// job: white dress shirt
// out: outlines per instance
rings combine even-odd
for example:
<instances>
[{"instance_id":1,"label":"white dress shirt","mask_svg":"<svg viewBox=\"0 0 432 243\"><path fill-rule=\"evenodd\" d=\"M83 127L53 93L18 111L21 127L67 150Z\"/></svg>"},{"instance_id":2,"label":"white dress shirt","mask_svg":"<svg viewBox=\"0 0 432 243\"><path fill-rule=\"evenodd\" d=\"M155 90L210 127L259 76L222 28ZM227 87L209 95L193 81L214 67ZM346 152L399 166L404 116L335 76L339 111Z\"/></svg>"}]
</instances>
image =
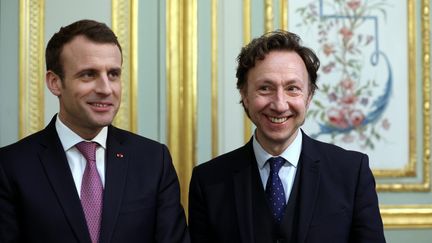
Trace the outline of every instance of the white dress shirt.
<instances>
[{"instance_id":1,"label":"white dress shirt","mask_svg":"<svg viewBox=\"0 0 432 243\"><path fill-rule=\"evenodd\" d=\"M279 176L282 182L284 189L286 202L288 202L289 197L292 189L297 168L301 151L302 141L302 134L300 130L299 130L296 137L292 143L289 147L278 156L283 157L287 161L281 168L279 172ZM266 163L269 158L274 157L278 157L267 153L259 143L256 138L256 134L254 132L253 141L253 148L262 182L265 191L266 184L270 173L270 167L269 163Z\"/></svg>"},{"instance_id":2,"label":"white dress shirt","mask_svg":"<svg viewBox=\"0 0 432 243\"><path fill-rule=\"evenodd\" d=\"M85 158L79 151L75 146L78 143L86 140L82 138L65 125L59 118L57 114L55 126L62 145L64 150L66 154L67 159L75 184L78 194L80 197L81 189L81 184L83 175L87 162ZM106 143L108 128L104 127L94 139L90 140L99 144L96 150L96 165L103 185L104 187L105 181L105 157Z\"/></svg>"}]
</instances>

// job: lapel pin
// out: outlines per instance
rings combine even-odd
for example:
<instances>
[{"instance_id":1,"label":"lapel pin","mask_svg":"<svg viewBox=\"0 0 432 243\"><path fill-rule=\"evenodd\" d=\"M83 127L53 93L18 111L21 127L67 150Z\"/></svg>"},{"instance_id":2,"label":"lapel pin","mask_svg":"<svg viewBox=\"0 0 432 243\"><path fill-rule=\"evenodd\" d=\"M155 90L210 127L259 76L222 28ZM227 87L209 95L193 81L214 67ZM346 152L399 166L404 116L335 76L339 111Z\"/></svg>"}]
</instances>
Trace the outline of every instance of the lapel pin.
<instances>
[{"instance_id":1,"label":"lapel pin","mask_svg":"<svg viewBox=\"0 0 432 243\"><path fill-rule=\"evenodd\" d=\"M118 158L122 158L125 156L121 153L116 153L116 157Z\"/></svg>"}]
</instances>

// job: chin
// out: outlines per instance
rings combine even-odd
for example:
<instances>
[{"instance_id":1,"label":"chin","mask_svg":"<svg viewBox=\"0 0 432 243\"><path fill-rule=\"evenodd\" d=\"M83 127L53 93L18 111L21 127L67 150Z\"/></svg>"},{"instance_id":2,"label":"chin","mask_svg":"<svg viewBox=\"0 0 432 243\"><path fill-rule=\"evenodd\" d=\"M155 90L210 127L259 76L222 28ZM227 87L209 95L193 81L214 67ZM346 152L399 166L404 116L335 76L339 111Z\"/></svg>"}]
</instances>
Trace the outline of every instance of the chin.
<instances>
[{"instance_id":1,"label":"chin","mask_svg":"<svg viewBox=\"0 0 432 243\"><path fill-rule=\"evenodd\" d=\"M284 142L288 140L293 136L295 135L295 131L281 131L277 132L273 132L272 134L269 134L275 141Z\"/></svg>"},{"instance_id":2,"label":"chin","mask_svg":"<svg viewBox=\"0 0 432 243\"><path fill-rule=\"evenodd\" d=\"M99 126L102 127L109 125L112 123L113 119L96 119L98 118L94 119L94 123Z\"/></svg>"}]
</instances>

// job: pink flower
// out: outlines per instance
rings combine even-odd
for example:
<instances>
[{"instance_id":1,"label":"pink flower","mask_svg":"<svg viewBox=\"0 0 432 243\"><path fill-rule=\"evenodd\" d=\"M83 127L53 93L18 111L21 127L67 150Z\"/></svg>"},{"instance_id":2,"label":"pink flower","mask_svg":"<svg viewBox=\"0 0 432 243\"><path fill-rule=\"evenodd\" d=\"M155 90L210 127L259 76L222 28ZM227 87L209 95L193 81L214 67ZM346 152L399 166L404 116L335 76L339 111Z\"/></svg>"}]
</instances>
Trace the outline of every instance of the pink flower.
<instances>
[{"instance_id":1,"label":"pink flower","mask_svg":"<svg viewBox=\"0 0 432 243\"><path fill-rule=\"evenodd\" d=\"M330 62L330 63L324 66L323 66L322 70L324 73L328 73L332 71L332 70L335 65L335 64L334 62Z\"/></svg>"},{"instance_id":2,"label":"pink flower","mask_svg":"<svg viewBox=\"0 0 432 243\"><path fill-rule=\"evenodd\" d=\"M352 0L348 2L347 1L347 6L351 9L355 11L357 9L360 7L361 1L359 0Z\"/></svg>"},{"instance_id":3,"label":"pink flower","mask_svg":"<svg viewBox=\"0 0 432 243\"><path fill-rule=\"evenodd\" d=\"M335 101L337 100L337 95L333 92L329 94L328 97L329 101L332 101L330 102Z\"/></svg>"},{"instance_id":4,"label":"pink flower","mask_svg":"<svg viewBox=\"0 0 432 243\"><path fill-rule=\"evenodd\" d=\"M335 52L333 48L333 45L329 44L327 44L327 43L323 45L323 51L326 56L328 56L334 53Z\"/></svg>"},{"instance_id":5,"label":"pink flower","mask_svg":"<svg viewBox=\"0 0 432 243\"><path fill-rule=\"evenodd\" d=\"M349 120L351 125L355 127L356 127L360 126L365 118L365 117L362 111L358 110L354 110L349 112Z\"/></svg>"},{"instance_id":6,"label":"pink flower","mask_svg":"<svg viewBox=\"0 0 432 243\"><path fill-rule=\"evenodd\" d=\"M345 78L347 79L343 79L340 83L341 87L344 89L348 90L352 90L354 87L355 82L350 78Z\"/></svg>"},{"instance_id":7,"label":"pink flower","mask_svg":"<svg viewBox=\"0 0 432 243\"><path fill-rule=\"evenodd\" d=\"M386 130L388 130L390 127L390 123L387 118L385 119L383 119L382 123L382 127Z\"/></svg>"},{"instance_id":8,"label":"pink flower","mask_svg":"<svg viewBox=\"0 0 432 243\"><path fill-rule=\"evenodd\" d=\"M346 105L350 105L356 103L357 99L357 97L354 93L351 93L347 94L341 98L341 102Z\"/></svg>"},{"instance_id":9,"label":"pink flower","mask_svg":"<svg viewBox=\"0 0 432 243\"><path fill-rule=\"evenodd\" d=\"M348 126L348 124L345 118L344 112L343 111L336 108L330 108L327 112L327 114L329 121L330 124L336 127L343 128L347 128Z\"/></svg>"},{"instance_id":10,"label":"pink flower","mask_svg":"<svg viewBox=\"0 0 432 243\"><path fill-rule=\"evenodd\" d=\"M345 27L344 27L340 29L339 32L342 36L344 41L348 41L352 38L353 34L353 33L349 28Z\"/></svg>"}]
</instances>

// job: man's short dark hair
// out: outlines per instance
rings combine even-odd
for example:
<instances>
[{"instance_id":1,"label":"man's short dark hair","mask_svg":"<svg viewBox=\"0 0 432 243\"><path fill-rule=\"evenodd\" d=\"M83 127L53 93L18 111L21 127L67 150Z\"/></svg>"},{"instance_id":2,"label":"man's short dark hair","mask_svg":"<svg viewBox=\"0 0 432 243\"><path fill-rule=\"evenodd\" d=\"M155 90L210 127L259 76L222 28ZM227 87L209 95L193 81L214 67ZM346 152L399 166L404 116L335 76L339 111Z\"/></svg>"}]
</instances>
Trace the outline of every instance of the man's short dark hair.
<instances>
[{"instance_id":1,"label":"man's short dark hair","mask_svg":"<svg viewBox=\"0 0 432 243\"><path fill-rule=\"evenodd\" d=\"M318 70L320 65L319 59L311 49L300 44L301 40L299 36L290 32L282 30L269 32L259 37L254 39L248 44L242 48L240 53L237 58L238 65L236 73L237 81L237 88L242 92L247 86L247 75L249 70L255 66L258 60L263 60L267 54L273 51L283 50L296 52L301 58L305 64L308 73L309 81L309 94L312 95L317 87L316 83Z\"/></svg>"},{"instance_id":2,"label":"man's short dark hair","mask_svg":"<svg viewBox=\"0 0 432 243\"><path fill-rule=\"evenodd\" d=\"M63 49L64 45L72 41L75 37L79 36L83 36L92 41L98 43L111 43L117 45L117 46L122 54L122 50L116 36L110 28L106 24L91 20L84 19L75 22L65 27L61 27L59 31L52 36L47 45L45 54L46 62L46 66L47 70L50 70L55 73L63 80L64 76L63 64L60 55Z\"/></svg>"}]
</instances>

